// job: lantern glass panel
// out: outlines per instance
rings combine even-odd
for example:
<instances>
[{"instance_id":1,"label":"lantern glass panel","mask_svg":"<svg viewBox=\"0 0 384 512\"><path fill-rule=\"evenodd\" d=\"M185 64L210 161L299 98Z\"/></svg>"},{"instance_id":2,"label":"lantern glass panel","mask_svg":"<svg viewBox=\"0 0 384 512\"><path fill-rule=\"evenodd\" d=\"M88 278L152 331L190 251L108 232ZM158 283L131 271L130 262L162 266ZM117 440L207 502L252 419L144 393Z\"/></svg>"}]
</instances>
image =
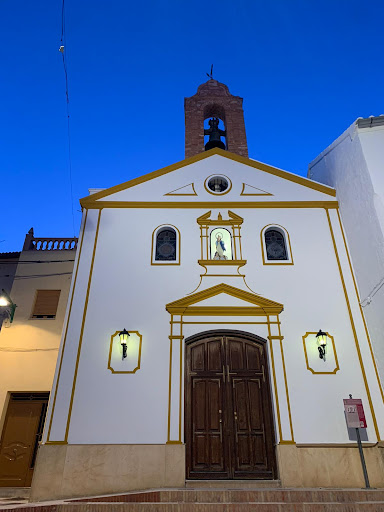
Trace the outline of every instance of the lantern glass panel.
<instances>
[{"instance_id":1,"label":"lantern glass panel","mask_svg":"<svg viewBox=\"0 0 384 512\"><path fill-rule=\"evenodd\" d=\"M123 346L123 344L127 344L128 338L129 337L129 333L124 329L119 335L120 339L120 342Z\"/></svg>"}]
</instances>

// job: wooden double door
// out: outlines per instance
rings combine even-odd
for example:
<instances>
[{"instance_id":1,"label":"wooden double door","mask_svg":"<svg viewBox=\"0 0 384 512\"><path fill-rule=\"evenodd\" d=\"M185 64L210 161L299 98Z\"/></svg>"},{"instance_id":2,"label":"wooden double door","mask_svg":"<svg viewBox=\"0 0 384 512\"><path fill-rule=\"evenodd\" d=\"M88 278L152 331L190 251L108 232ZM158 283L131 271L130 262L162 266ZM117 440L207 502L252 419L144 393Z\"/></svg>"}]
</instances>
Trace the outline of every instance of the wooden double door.
<instances>
[{"instance_id":1,"label":"wooden double door","mask_svg":"<svg viewBox=\"0 0 384 512\"><path fill-rule=\"evenodd\" d=\"M275 440L265 341L255 336L239 332L210 331L190 338L186 341L185 406L185 435L187 455L187 479L276 479Z\"/></svg>"},{"instance_id":2,"label":"wooden double door","mask_svg":"<svg viewBox=\"0 0 384 512\"><path fill-rule=\"evenodd\" d=\"M42 435L49 394L47 393L13 393L10 398L0 443L0 487L30 487L38 448Z\"/></svg>"}]
</instances>

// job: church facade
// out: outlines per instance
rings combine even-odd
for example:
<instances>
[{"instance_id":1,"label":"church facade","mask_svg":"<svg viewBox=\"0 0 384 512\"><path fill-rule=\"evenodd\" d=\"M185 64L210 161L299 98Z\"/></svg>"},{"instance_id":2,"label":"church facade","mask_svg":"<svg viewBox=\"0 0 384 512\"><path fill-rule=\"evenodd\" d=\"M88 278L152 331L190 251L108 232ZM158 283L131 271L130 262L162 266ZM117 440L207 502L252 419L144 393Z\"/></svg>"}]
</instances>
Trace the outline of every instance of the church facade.
<instances>
[{"instance_id":1,"label":"church facade","mask_svg":"<svg viewBox=\"0 0 384 512\"><path fill-rule=\"evenodd\" d=\"M32 484L32 500L121 492L133 489L183 487L186 480L279 480L284 487L361 487L364 482L356 440L346 426L343 401L349 394L362 399L368 426L362 433L371 486L383 487L384 397L359 301L334 189L248 158L241 97L232 96L224 84L211 80L200 86L196 95L185 100L186 128L186 160L106 190L95 191L82 200L83 218L60 350L45 429ZM204 152L204 133L210 137ZM204 129L205 119L213 121Z\"/></svg>"}]
</instances>

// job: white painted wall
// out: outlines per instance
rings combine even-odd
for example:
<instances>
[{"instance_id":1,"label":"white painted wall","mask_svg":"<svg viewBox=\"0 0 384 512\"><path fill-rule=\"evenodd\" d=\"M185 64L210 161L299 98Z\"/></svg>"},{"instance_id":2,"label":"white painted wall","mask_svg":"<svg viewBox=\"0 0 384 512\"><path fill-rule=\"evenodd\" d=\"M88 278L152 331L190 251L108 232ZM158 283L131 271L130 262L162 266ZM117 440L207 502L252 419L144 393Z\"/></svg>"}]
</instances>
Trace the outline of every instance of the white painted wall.
<instances>
[{"instance_id":1,"label":"white painted wall","mask_svg":"<svg viewBox=\"0 0 384 512\"><path fill-rule=\"evenodd\" d=\"M195 220L208 210L199 208L106 208L102 209L91 280L89 278L99 211L89 209L66 341L49 441L62 442L68 429L68 444L164 444L167 439L170 316L165 309L165 304L184 297L196 289L204 272L197 262L200 257L200 229ZM350 393L363 399L368 421L368 439L375 443L376 437L351 323L326 212L323 208L269 208L267 204L265 208L233 208L234 212L244 218L242 229L242 254L247 263L241 270L249 287L261 296L285 304L281 317L284 352L295 439L296 443L343 443L349 440L345 424L342 399ZM162 194L193 181L200 201L210 201L212 197L201 187L206 174L216 172L229 176L233 183L231 200L242 201L240 194L243 182L268 190L281 200L290 200L293 194L296 200L333 200L330 196L249 168L241 164L212 157L189 169L183 168L184 175L173 179L173 173L159 178L160 184L156 187L156 180L149 182L151 190L142 190L142 198L162 201ZM354 325L359 342L367 379L380 429L384 424L383 404L375 374L339 225L336 210L329 210ZM143 337L141 369L134 374L112 374L107 367L111 333L124 328L142 333ZM321 328L334 336L341 371L331 375L313 375L306 367L302 337L308 331L316 331ZM153 231L159 224L176 225L181 234L181 266L151 266L151 240ZM263 265L260 232L268 224L279 224L289 231L294 265ZM276 364L284 436L289 435L289 422L284 405L284 378L281 365ZM199 290L223 282L246 290L242 277L204 277ZM224 327L224 325L187 325L183 333L187 337L197 332ZM267 337L265 326L237 325L233 328ZM221 212L225 219L229 210L220 208L216 197L212 217ZM279 363L279 341L275 347L275 358ZM122 190L118 200L127 200ZM324 369L329 368L333 361L326 361ZM211 300L220 305L221 296ZM43 437L46 442L48 427Z\"/></svg>"},{"instance_id":2,"label":"white painted wall","mask_svg":"<svg viewBox=\"0 0 384 512\"><path fill-rule=\"evenodd\" d=\"M366 299L384 277L384 174L383 170L384 154L384 127L359 128L354 124L310 164L308 175L315 180L336 188L341 213L362 302L382 381L384 381L384 286L375 294L370 303Z\"/></svg>"}]
</instances>

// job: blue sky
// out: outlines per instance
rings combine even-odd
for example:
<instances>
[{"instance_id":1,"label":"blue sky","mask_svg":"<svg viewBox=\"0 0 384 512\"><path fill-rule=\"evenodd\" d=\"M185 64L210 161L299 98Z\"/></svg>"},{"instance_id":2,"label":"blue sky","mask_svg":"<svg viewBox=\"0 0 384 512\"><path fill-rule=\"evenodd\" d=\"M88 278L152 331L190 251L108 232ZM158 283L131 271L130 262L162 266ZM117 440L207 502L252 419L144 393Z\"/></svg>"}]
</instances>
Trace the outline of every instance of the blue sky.
<instances>
[{"instance_id":1,"label":"blue sky","mask_svg":"<svg viewBox=\"0 0 384 512\"><path fill-rule=\"evenodd\" d=\"M306 174L308 163L350 125L356 118L384 114L383 95L384 72L382 31L384 7L383 1L329 0L315 2L308 0L241 0L201 1L171 0L136 2L124 0L65 0L66 22L66 56L68 65L75 233L81 217L78 199L88 194L89 187L108 187L184 159L184 97L193 95L214 62L214 77L228 85L231 93L243 97L250 157L302 175ZM36 236L73 236L71 197L68 166L68 146L64 73L61 55L58 51L61 33L61 0L1 0L0 5L0 156L3 214L0 232L0 252L20 250L26 232L33 225Z\"/></svg>"}]
</instances>

